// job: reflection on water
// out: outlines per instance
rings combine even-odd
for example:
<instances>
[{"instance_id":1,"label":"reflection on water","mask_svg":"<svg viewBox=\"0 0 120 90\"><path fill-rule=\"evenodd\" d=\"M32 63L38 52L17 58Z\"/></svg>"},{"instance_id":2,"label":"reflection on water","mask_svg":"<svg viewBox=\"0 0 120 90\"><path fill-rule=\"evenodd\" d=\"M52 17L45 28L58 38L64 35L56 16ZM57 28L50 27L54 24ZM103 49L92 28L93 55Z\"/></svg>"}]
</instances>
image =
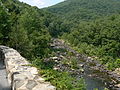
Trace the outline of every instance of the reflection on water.
<instances>
[{"instance_id":1,"label":"reflection on water","mask_svg":"<svg viewBox=\"0 0 120 90\"><path fill-rule=\"evenodd\" d=\"M96 88L99 90L104 90L105 87L103 82L101 80L93 78L92 76L92 78L88 77L84 77L86 85L87 90L94 90Z\"/></svg>"},{"instance_id":2,"label":"reflection on water","mask_svg":"<svg viewBox=\"0 0 120 90\"><path fill-rule=\"evenodd\" d=\"M85 75L82 77L84 77L86 85L87 90L94 90L96 88L99 90L104 90L105 86L105 83L100 79L93 76L93 77L88 76L94 74L94 71L89 68L89 66L85 66L84 68L85 72L84 71Z\"/></svg>"}]
</instances>

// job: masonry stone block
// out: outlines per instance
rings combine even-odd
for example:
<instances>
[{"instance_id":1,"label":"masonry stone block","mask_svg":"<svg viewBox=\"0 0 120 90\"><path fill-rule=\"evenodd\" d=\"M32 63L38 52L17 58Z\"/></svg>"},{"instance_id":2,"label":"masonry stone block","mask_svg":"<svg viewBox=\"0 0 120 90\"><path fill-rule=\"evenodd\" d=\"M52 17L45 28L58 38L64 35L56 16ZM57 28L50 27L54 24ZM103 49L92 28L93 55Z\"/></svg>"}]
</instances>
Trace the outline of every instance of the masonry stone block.
<instances>
[{"instance_id":1,"label":"masonry stone block","mask_svg":"<svg viewBox=\"0 0 120 90\"><path fill-rule=\"evenodd\" d=\"M10 84L11 84L12 90L56 90L56 87L52 85L48 82L45 82L44 78L40 77L38 74L38 69L35 67L30 66L30 63L15 50L12 48L11 48L4 46L0 46L0 52L4 53L3 54L2 59L3 57L6 66L6 70L8 75L8 77L7 77Z\"/></svg>"}]
</instances>

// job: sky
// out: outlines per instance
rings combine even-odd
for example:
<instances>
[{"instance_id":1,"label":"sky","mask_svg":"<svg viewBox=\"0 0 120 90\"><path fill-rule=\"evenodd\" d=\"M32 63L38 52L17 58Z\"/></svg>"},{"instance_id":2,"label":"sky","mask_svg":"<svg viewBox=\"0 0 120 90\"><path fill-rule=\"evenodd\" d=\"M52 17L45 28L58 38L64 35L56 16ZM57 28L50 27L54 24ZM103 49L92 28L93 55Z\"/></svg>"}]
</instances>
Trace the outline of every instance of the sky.
<instances>
[{"instance_id":1,"label":"sky","mask_svg":"<svg viewBox=\"0 0 120 90\"><path fill-rule=\"evenodd\" d=\"M46 7L51 6L60 2L65 1L63 0L20 0L18 1L24 2L33 6L37 6L38 8L42 8Z\"/></svg>"}]
</instances>

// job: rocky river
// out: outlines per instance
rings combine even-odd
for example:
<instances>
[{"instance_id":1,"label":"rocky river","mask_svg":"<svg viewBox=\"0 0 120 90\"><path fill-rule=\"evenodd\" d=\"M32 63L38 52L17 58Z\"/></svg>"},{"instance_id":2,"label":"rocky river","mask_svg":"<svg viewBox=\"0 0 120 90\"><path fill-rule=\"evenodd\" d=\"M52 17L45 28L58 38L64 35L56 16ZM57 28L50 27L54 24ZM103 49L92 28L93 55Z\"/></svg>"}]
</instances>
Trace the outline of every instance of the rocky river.
<instances>
[{"instance_id":1,"label":"rocky river","mask_svg":"<svg viewBox=\"0 0 120 90\"><path fill-rule=\"evenodd\" d=\"M120 83L120 76L112 71L107 70L107 68L99 63L99 60L97 60L97 57L89 57L85 55L81 54L74 50L68 45L65 44L63 40L57 39L53 39L51 44L51 48L55 50L56 50L55 56L53 57L49 57L51 58L46 59L46 61L50 59L55 60L53 61L57 63L55 64L54 69L57 70L65 71L69 72L73 74L73 76L77 77L78 79L82 77L85 79L86 86L87 90L94 90L96 88L99 90L104 90L104 88L108 88L110 90L120 90L120 87L116 86ZM72 58L74 57L76 62L73 63L76 65L72 66L69 61ZM69 55L67 54L70 53ZM67 61L64 60L69 60Z\"/></svg>"}]
</instances>

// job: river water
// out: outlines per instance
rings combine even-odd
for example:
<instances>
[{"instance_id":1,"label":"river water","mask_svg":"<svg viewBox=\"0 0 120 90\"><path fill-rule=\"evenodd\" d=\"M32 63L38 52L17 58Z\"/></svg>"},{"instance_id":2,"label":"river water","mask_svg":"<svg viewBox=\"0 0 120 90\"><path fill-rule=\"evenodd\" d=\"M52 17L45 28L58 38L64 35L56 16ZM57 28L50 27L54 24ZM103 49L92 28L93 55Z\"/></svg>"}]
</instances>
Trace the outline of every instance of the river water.
<instances>
[{"instance_id":1,"label":"river water","mask_svg":"<svg viewBox=\"0 0 120 90\"><path fill-rule=\"evenodd\" d=\"M84 71L84 72L81 76L81 74L79 75L85 79L86 87L87 90L95 90L93 89L100 90L104 90L105 88L109 88L110 90L114 90L116 89L111 89L113 88L108 86L113 86L109 83L111 82L109 77L106 72L102 72L98 70L100 69L95 70L90 68L92 67L96 67L96 66L101 64L94 62L94 60L92 61L91 59L90 62L87 58L87 56L84 56L83 54L83 56L74 50L69 47L69 46L64 44L64 43L59 40L55 39L57 40L54 40L54 48L60 49L59 48L65 49L70 52L74 53L74 54L78 61L76 62L79 64L84 64L84 67L82 67ZM98 66L97 68L99 68Z\"/></svg>"},{"instance_id":2,"label":"river water","mask_svg":"<svg viewBox=\"0 0 120 90\"><path fill-rule=\"evenodd\" d=\"M105 87L105 82L102 80L93 76L91 77L89 75L92 75L92 73L91 73L92 71L89 70L89 69L85 69L84 73L86 74L83 77L85 79L86 87L87 90L94 90L96 87L98 90L104 90ZM93 74L95 74L93 73Z\"/></svg>"},{"instance_id":3,"label":"river water","mask_svg":"<svg viewBox=\"0 0 120 90\"><path fill-rule=\"evenodd\" d=\"M100 80L95 78L85 77L84 77L86 85L87 90L94 90L96 88L99 90L104 90L105 87L103 82Z\"/></svg>"}]
</instances>

